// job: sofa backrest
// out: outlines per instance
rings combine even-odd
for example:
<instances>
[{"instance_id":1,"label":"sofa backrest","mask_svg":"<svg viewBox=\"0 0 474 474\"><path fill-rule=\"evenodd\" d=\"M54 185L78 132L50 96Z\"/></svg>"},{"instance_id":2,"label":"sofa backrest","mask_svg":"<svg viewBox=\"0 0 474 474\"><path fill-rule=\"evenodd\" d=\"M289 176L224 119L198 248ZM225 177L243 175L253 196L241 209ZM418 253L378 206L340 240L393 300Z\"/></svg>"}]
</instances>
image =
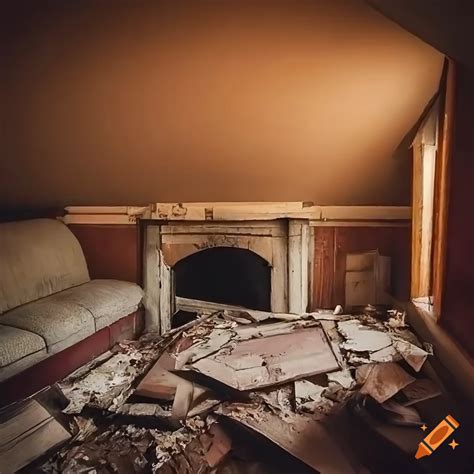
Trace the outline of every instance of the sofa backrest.
<instances>
[{"instance_id":1,"label":"sofa backrest","mask_svg":"<svg viewBox=\"0 0 474 474\"><path fill-rule=\"evenodd\" d=\"M71 231L62 222L51 219L35 219L0 224L0 314L15 307L50 295L60 291L86 282L90 280L86 262L82 249L78 241Z\"/></svg>"}]
</instances>

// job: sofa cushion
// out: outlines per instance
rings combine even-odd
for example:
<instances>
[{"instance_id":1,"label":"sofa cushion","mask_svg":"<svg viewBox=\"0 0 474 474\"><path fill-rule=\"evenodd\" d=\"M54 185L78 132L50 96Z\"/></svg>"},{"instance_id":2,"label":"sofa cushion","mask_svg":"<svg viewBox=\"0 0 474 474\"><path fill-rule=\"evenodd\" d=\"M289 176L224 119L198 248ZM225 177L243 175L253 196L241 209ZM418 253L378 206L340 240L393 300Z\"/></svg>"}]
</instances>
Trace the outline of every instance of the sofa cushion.
<instances>
[{"instance_id":1,"label":"sofa cushion","mask_svg":"<svg viewBox=\"0 0 474 474\"><path fill-rule=\"evenodd\" d=\"M88 310L80 305L63 299L59 293L34 302L23 305L5 313L0 316L0 324L10 326L32 332L43 338L46 344L48 353L56 353L70 346L95 332L94 319Z\"/></svg>"},{"instance_id":2,"label":"sofa cushion","mask_svg":"<svg viewBox=\"0 0 474 474\"><path fill-rule=\"evenodd\" d=\"M143 297L143 291L139 286L133 283L115 280L102 280L98 279L64 291L57 295L58 297L86 308L93 316L95 320L95 327L96 331L101 329L130 314L137 310Z\"/></svg>"},{"instance_id":3,"label":"sofa cushion","mask_svg":"<svg viewBox=\"0 0 474 474\"><path fill-rule=\"evenodd\" d=\"M0 381L4 380L9 377L33 365L46 357L47 353L45 342L42 337L34 333L13 327L0 325Z\"/></svg>"},{"instance_id":4,"label":"sofa cushion","mask_svg":"<svg viewBox=\"0 0 474 474\"><path fill-rule=\"evenodd\" d=\"M62 290L90 281L85 258L79 243L74 235L62 222L51 219L34 219L0 224L0 314L19 306L49 296Z\"/></svg>"}]
</instances>

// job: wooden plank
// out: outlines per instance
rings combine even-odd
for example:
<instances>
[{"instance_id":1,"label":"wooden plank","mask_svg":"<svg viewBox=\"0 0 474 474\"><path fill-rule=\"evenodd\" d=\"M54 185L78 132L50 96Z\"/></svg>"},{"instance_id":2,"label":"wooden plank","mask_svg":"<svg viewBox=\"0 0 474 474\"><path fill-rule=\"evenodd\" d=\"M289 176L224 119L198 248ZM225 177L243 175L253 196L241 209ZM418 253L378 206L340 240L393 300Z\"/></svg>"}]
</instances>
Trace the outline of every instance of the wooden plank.
<instances>
[{"instance_id":1,"label":"wooden plank","mask_svg":"<svg viewBox=\"0 0 474 474\"><path fill-rule=\"evenodd\" d=\"M288 241L287 237L272 237L272 257L271 280L271 311L284 313L289 311L288 296Z\"/></svg>"},{"instance_id":2,"label":"wooden plank","mask_svg":"<svg viewBox=\"0 0 474 474\"><path fill-rule=\"evenodd\" d=\"M285 236L285 230L282 222L278 221L272 222L265 221L265 222L252 221L251 225L239 222L233 222L217 223L217 222L197 224L191 223L182 223L170 224L161 226L162 235L191 234L222 235L226 235L263 236Z\"/></svg>"},{"instance_id":3,"label":"wooden plank","mask_svg":"<svg viewBox=\"0 0 474 474\"><path fill-rule=\"evenodd\" d=\"M68 214L87 214L91 215L98 214L110 214L114 215L119 214L133 215L140 216L146 213L149 207L147 206L138 207L136 206L69 206L65 208L65 209Z\"/></svg>"},{"instance_id":4,"label":"wooden plank","mask_svg":"<svg viewBox=\"0 0 474 474\"><path fill-rule=\"evenodd\" d=\"M273 311L271 312L250 309L240 306L197 300L176 296L176 308L184 311L201 313L203 315L208 315L218 311L227 312L230 314L246 313L250 317L250 321L262 322L268 319L274 319L288 321L301 321L299 315L292 314ZM256 332L263 331L260 327Z\"/></svg>"},{"instance_id":5,"label":"wooden plank","mask_svg":"<svg viewBox=\"0 0 474 474\"><path fill-rule=\"evenodd\" d=\"M420 280L421 258L422 224L422 177L423 173L422 160L422 144L418 140L413 146L413 174L412 197L412 254L411 277L411 298L420 296Z\"/></svg>"},{"instance_id":6,"label":"wooden plank","mask_svg":"<svg viewBox=\"0 0 474 474\"><path fill-rule=\"evenodd\" d=\"M457 63L456 78L455 133L450 171L449 202L446 258L444 293L440 322L462 345L469 354L474 358L474 319L472 315L472 290L474 286L474 214L472 208L472 200L474 177L474 134L472 133L474 104L473 73Z\"/></svg>"},{"instance_id":7,"label":"wooden plank","mask_svg":"<svg viewBox=\"0 0 474 474\"><path fill-rule=\"evenodd\" d=\"M227 385L240 390L248 390L269 386L339 369L339 366L323 331L320 327L299 329L295 328L292 333L250 339L235 343L231 352L225 349L191 364L193 368Z\"/></svg>"},{"instance_id":8,"label":"wooden plank","mask_svg":"<svg viewBox=\"0 0 474 474\"><path fill-rule=\"evenodd\" d=\"M303 219L309 219L317 221L324 221L333 220L337 221L378 220L408 220L410 216L410 208L405 206L319 206L303 202L257 202L253 203L229 202L212 202L208 203L155 203L145 207L129 206L70 206L66 208L67 214L64 218L65 223L90 224L115 224L134 223L137 218L167 221L238 221L254 220L266 221L286 218Z\"/></svg>"},{"instance_id":9,"label":"wooden plank","mask_svg":"<svg viewBox=\"0 0 474 474\"><path fill-rule=\"evenodd\" d=\"M171 269L164 260L160 251L160 263L159 267L160 271L160 290L161 288L160 297L160 333L163 334L171 329L171 321L174 310L172 299L174 299L174 295L172 292L173 286L172 281L172 273Z\"/></svg>"},{"instance_id":10,"label":"wooden plank","mask_svg":"<svg viewBox=\"0 0 474 474\"><path fill-rule=\"evenodd\" d=\"M374 220L374 221L363 220L359 221L354 220L350 221L334 221L336 220L328 221L310 220L309 223L310 227L373 227L411 227L411 223L410 220L398 221L394 220L394 221L387 220L387 221Z\"/></svg>"},{"instance_id":11,"label":"wooden plank","mask_svg":"<svg viewBox=\"0 0 474 474\"><path fill-rule=\"evenodd\" d=\"M449 59L446 81L445 85L444 106L438 140L439 146L439 152L436 166L435 199L435 205L433 247L433 268L437 270L433 273L433 289L432 287L434 312L435 317L439 318L441 312L446 269L448 216L450 173L450 167L453 145L455 101L455 63Z\"/></svg>"},{"instance_id":12,"label":"wooden plank","mask_svg":"<svg viewBox=\"0 0 474 474\"><path fill-rule=\"evenodd\" d=\"M60 218L66 225L75 224L94 224L117 225L122 225L126 224L135 225L137 221L137 216L133 215L121 214L66 214L64 217Z\"/></svg>"},{"instance_id":13,"label":"wooden plank","mask_svg":"<svg viewBox=\"0 0 474 474\"><path fill-rule=\"evenodd\" d=\"M397 220L410 219L411 215L411 207L407 206L321 206L320 208L322 212L321 217L322 220Z\"/></svg>"},{"instance_id":14,"label":"wooden plank","mask_svg":"<svg viewBox=\"0 0 474 474\"><path fill-rule=\"evenodd\" d=\"M302 231L301 240L301 307L301 313L308 311L309 271L309 257L310 235L310 230L309 226L306 221L302 226L301 231ZM313 243L311 241L311 246Z\"/></svg>"},{"instance_id":15,"label":"wooden plank","mask_svg":"<svg viewBox=\"0 0 474 474\"><path fill-rule=\"evenodd\" d=\"M411 294L412 298L431 295L432 257L432 244L433 228L435 181L436 156L437 152L437 130L439 111L439 99L434 104L417 134L413 147L413 219L412 226L413 232L412 255L412 289Z\"/></svg>"},{"instance_id":16,"label":"wooden plank","mask_svg":"<svg viewBox=\"0 0 474 474\"><path fill-rule=\"evenodd\" d=\"M144 290L145 294L144 299L146 326L147 330L155 331L160 329L160 264L161 260L160 251L160 226L150 225L146 227L144 252L143 256L144 260L143 264L144 268Z\"/></svg>"},{"instance_id":17,"label":"wooden plank","mask_svg":"<svg viewBox=\"0 0 474 474\"><path fill-rule=\"evenodd\" d=\"M422 212L420 261L419 294L416 296L431 296L432 257L432 244L433 226L434 204L435 168L437 146L423 144L422 149L422 162L423 172L422 195Z\"/></svg>"},{"instance_id":18,"label":"wooden plank","mask_svg":"<svg viewBox=\"0 0 474 474\"><path fill-rule=\"evenodd\" d=\"M303 263L302 258L302 245L303 225L301 221L293 220L289 224L288 251L288 284L289 312L292 313L299 314L305 311L303 307L303 276L302 267Z\"/></svg>"},{"instance_id":19,"label":"wooden plank","mask_svg":"<svg viewBox=\"0 0 474 474\"><path fill-rule=\"evenodd\" d=\"M334 293L335 259L335 250L334 245L335 235L335 231L334 227L322 227L314 229L314 259L313 282L313 300L312 309L323 308L332 308L335 306Z\"/></svg>"},{"instance_id":20,"label":"wooden plank","mask_svg":"<svg viewBox=\"0 0 474 474\"><path fill-rule=\"evenodd\" d=\"M308 246L308 260L307 265L308 269L307 292L308 297L307 308L308 311L312 311L314 307L313 303L314 299L314 285L315 287L314 278L314 271L315 243L315 228L310 226L308 222L309 237Z\"/></svg>"},{"instance_id":21,"label":"wooden plank","mask_svg":"<svg viewBox=\"0 0 474 474\"><path fill-rule=\"evenodd\" d=\"M8 413L4 413L0 429L0 468L2 473L7 474L13 473L30 463L51 449L61 444L71 437L70 433L57 421L51 416L49 412L33 399L24 404L10 417Z\"/></svg>"},{"instance_id":22,"label":"wooden plank","mask_svg":"<svg viewBox=\"0 0 474 474\"><path fill-rule=\"evenodd\" d=\"M43 406L33 399L22 404L16 409L10 413L7 412L0 417L0 448L2 448L13 440L20 437L27 432L33 427L38 425L50 419L51 415Z\"/></svg>"}]
</instances>

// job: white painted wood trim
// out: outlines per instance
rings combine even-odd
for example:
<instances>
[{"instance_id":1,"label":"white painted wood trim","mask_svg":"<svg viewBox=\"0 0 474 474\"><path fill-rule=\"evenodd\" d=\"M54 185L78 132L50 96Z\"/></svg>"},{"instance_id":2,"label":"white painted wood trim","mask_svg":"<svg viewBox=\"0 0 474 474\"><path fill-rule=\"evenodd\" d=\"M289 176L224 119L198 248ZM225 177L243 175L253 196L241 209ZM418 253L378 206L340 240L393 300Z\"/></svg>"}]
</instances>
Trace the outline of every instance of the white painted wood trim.
<instances>
[{"instance_id":1,"label":"white painted wood trim","mask_svg":"<svg viewBox=\"0 0 474 474\"><path fill-rule=\"evenodd\" d=\"M258 203L155 203L145 207L131 206L70 206L66 208L67 214L63 219L66 224L120 224L135 223L137 218L167 221L209 221L213 222L246 221L268 221L287 218L302 219L325 222L330 221L392 221L409 220L411 216L411 208L407 206L318 206L303 202L293 202L269 203L262 202Z\"/></svg>"},{"instance_id":2,"label":"white painted wood trim","mask_svg":"<svg viewBox=\"0 0 474 474\"><path fill-rule=\"evenodd\" d=\"M160 296L159 300L160 306L160 334L164 334L171 329L171 321L174 310L174 306L173 301L175 296L172 290L174 286L171 281L173 277L171 268L166 263L161 252L160 253L161 258L160 265Z\"/></svg>"},{"instance_id":3,"label":"white painted wood trim","mask_svg":"<svg viewBox=\"0 0 474 474\"><path fill-rule=\"evenodd\" d=\"M319 220L373 220L407 220L411 219L411 206L321 206L321 215Z\"/></svg>"},{"instance_id":4,"label":"white painted wood trim","mask_svg":"<svg viewBox=\"0 0 474 474\"><path fill-rule=\"evenodd\" d=\"M145 321L146 329L150 331L160 331L160 325L160 278L161 258L160 251L160 227L151 225L146 228L145 241L143 257L144 279L144 293Z\"/></svg>"},{"instance_id":5,"label":"white painted wood trim","mask_svg":"<svg viewBox=\"0 0 474 474\"><path fill-rule=\"evenodd\" d=\"M299 220L290 220L289 225L288 248L288 280L289 313L300 314L306 312L308 301L308 272L309 250L309 226L307 222Z\"/></svg>"},{"instance_id":6,"label":"white painted wood trim","mask_svg":"<svg viewBox=\"0 0 474 474\"><path fill-rule=\"evenodd\" d=\"M178 222L162 225L161 230L162 235L190 234L223 235L232 234L230 235L263 236L286 236L286 226L284 221L274 220L276 221L270 221L232 222L213 222L205 223L183 222Z\"/></svg>"},{"instance_id":7,"label":"white painted wood trim","mask_svg":"<svg viewBox=\"0 0 474 474\"><path fill-rule=\"evenodd\" d=\"M75 224L104 225L135 225L137 221L137 216L134 215L118 214L68 214L60 218L66 225Z\"/></svg>"},{"instance_id":8,"label":"white painted wood trim","mask_svg":"<svg viewBox=\"0 0 474 474\"><path fill-rule=\"evenodd\" d=\"M143 215L147 213L149 209L149 206L144 206L140 207L134 206L69 206L65 208L65 209L68 214L114 214L137 215Z\"/></svg>"},{"instance_id":9,"label":"white painted wood trim","mask_svg":"<svg viewBox=\"0 0 474 474\"><path fill-rule=\"evenodd\" d=\"M308 309L310 312L313 308L313 299L314 277L314 264L315 242L315 231L314 227L309 226L308 256L308 286L307 284L308 292L308 297L307 299Z\"/></svg>"},{"instance_id":10,"label":"white painted wood trim","mask_svg":"<svg viewBox=\"0 0 474 474\"><path fill-rule=\"evenodd\" d=\"M288 296L288 239L286 235L285 237L276 237L272 238L272 256L271 283L271 310L274 312L279 312L283 313L289 311Z\"/></svg>"},{"instance_id":11,"label":"white painted wood trim","mask_svg":"<svg viewBox=\"0 0 474 474\"><path fill-rule=\"evenodd\" d=\"M376 220L372 221L368 220L360 221L326 221L312 220L308 222L312 228L317 227L393 227L411 227L411 220L395 221L389 221L391 220L383 221Z\"/></svg>"}]
</instances>

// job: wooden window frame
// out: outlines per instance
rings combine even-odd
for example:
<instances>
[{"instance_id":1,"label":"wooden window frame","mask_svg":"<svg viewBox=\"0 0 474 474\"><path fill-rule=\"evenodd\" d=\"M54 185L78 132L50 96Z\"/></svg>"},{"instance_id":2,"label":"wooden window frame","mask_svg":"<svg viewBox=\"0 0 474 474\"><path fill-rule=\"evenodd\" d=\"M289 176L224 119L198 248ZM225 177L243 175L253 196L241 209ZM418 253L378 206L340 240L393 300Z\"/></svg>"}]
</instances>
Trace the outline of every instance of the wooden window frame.
<instances>
[{"instance_id":1,"label":"wooden window frame","mask_svg":"<svg viewBox=\"0 0 474 474\"><path fill-rule=\"evenodd\" d=\"M453 130L455 65L451 60L447 60L443 73L439 96L420 127L413 144L413 184L412 207L412 271L411 294L412 299L425 302L424 306L436 320L440 318L445 278L449 192L449 179Z\"/></svg>"}]
</instances>

